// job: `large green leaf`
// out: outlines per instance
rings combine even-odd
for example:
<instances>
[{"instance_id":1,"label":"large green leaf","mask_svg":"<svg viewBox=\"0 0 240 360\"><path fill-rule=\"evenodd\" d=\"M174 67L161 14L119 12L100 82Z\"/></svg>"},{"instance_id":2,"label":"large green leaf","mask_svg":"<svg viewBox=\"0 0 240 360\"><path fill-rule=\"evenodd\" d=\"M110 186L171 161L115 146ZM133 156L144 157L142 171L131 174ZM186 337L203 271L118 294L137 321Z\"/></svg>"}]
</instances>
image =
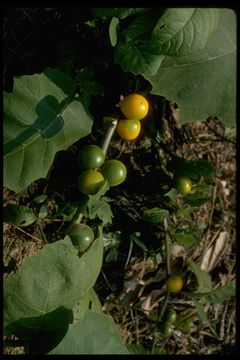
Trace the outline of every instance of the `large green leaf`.
<instances>
[{"instance_id":1,"label":"large green leaf","mask_svg":"<svg viewBox=\"0 0 240 360\"><path fill-rule=\"evenodd\" d=\"M4 329L7 334L14 334L21 338L31 339L36 344L41 341L46 343L46 348L56 340L56 330L61 323L65 332L72 314L71 309L77 302L94 284L100 271L102 263L103 249L102 235L99 228L99 236L94 241L88 250L79 259L77 252L73 246L69 237L43 247L38 254L26 259L18 273L5 281L4 286Z\"/></svg>"},{"instance_id":2,"label":"large green leaf","mask_svg":"<svg viewBox=\"0 0 240 360\"><path fill-rule=\"evenodd\" d=\"M220 9L214 8L168 8L160 18L153 30L149 45L149 52L156 54L174 56L182 56L191 54L204 47L211 36L217 28L220 16Z\"/></svg>"},{"instance_id":3,"label":"large green leaf","mask_svg":"<svg viewBox=\"0 0 240 360\"><path fill-rule=\"evenodd\" d=\"M124 71L130 71L136 74L142 74L152 76L156 74L159 67L164 57L159 55L153 54L148 50L149 39L154 25L158 19L159 15L158 13L149 12L141 16L137 17L123 33L119 39L115 51L114 58L116 63L120 64Z\"/></svg>"},{"instance_id":4,"label":"large green leaf","mask_svg":"<svg viewBox=\"0 0 240 360\"><path fill-rule=\"evenodd\" d=\"M98 297L98 296L93 288L90 288L83 297L81 297L73 309L73 321L76 322L80 321L83 317L87 310L90 310L97 313L103 313L102 308L102 306Z\"/></svg>"},{"instance_id":5,"label":"large green leaf","mask_svg":"<svg viewBox=\"0 0 240 360\"><path fill-rule=\"evenodd\" d=\"M230 126L235 126L236 118L236 15L231 9L222 9L218 28L207 43L205 47L188 56L165 56L155 76L148 76L147 71L145 74L153 85L152 93L163 96L168 99L176 102L180 108L180 122L184 122L204 119L211 115L218 116Z\"/></svg>"},{"instance_id":6,"label":"large green leaf","mask_svg":"<svg viewBox=\"0 0 240 360\"><path fill-rule=\"evenodd\" d=\"M58 70L48 68L40 74L21 76L14 79L13 93L4 93L4 185L14 191L19 192L26 188L30 183L40 178L46 177L57 151L66 149L75 142L91 132L92 120L85 111L78 98L72 97L76 86L73 80L67 75L62 73Z\"/></svg>"},{"instance_id":7,"label":"large green leaf","mask_svg":"<svg viewBox=\"0 0 240 360\"><path fill-rule=\"evenodd\" d=\"M97 313L87 310L80 322L69 326L68 332L59 345L55 349L50 352L50 354L60 355L65 354L110 354L114 355L117 354L130 354L123 342L119 333L118 329L111 316Z\"/></svg>"}]
</instances>

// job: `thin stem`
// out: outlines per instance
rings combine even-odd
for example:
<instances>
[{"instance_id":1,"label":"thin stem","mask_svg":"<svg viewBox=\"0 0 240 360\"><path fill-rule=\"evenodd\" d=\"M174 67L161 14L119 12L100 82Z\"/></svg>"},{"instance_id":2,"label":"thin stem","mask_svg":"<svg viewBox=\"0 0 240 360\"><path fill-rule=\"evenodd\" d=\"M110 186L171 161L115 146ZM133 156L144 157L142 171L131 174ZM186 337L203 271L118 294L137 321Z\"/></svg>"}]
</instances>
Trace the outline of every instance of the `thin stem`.
<instances>
[{"instance_id":1,"label":"thin stem","mask_svg":"<svg viewBox=\"0 0 240 360\"><path fill-rule=\"evenodd\" d=\"M130 260L132 252L133 245L133 241L130 237L130 244L129 248L128 255L124 268L125 270Z\"/></svg>"},{"instance_id":2,"label":"thin stem","mask_svg":"<svg viewBox=\"0 0 240 360\"><path fill-rule=\"evenodd\" d=\"M107 127L106 129L106 133L104 135L101 146L102 149L104 154L106 155L109 145L116 128L118 121L117 119L110 117L105 117L104 120Z\"/></svg>"},{"instance_id":3,"label":"thin stem","mask_svg":"<svg viewBox=\"0 0 240 360\"><path fill-rule=\"evenodd\" d=\"M170 262L170 246L171 240L168 234L168 228L167 219L164 219L164 223L165 237L165 245L166 263L166 278L168 278L169 277L171 273Z\"/></svg>"},{"instance_id":4,"label":"thin stem","mask_svg":"<svg viewBox=\"0 0 240 360\"><path fill-rule=\"evenodd\" d=\"M155 335L154 340L151 351L151 354L153 354L156 346L157 338L157 325L158 323L161 319L166 309L169 298L169 293L167 290L166 296L165 296L163 304L160 311L159 310L158 316L155 323Z\"/></svg>"},{"instance_id":5,"label":"thin stem","mask_svg":"<svg viewBox=\"0 0 240 360\"><path fill-rule=\"evenodd\" d=\"M13 225L15 228L23 233L28 236L35 240L40 241L42 240L34 236L23 230L19 227L12 223L10 224Z\"/></svg>"},{"instance_id":6,"label":"thin stem","mask_svg":"<svg viewBox=\"0 0 240 360\"><path fill-rule=\"evenodd\" d=\"M82 220L83 216L84 215L80 212L77 216L78 217L74 220L74 224L80 224Z\"/></svg>"}]
</instances>

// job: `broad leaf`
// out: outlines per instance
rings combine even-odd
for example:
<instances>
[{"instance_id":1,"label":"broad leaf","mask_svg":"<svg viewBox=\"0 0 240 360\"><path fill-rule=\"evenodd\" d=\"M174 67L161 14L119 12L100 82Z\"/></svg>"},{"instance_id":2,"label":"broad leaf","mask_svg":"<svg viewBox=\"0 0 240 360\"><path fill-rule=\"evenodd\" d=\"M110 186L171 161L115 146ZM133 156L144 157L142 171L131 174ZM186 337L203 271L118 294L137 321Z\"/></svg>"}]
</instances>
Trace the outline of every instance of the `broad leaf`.
<instances>
[{"instance_id":1,"label":"broad leaf","mask_svg":"<svg viewBox=\"0 0 240 360\"><path fill-rule=\"evenodd\" d=\"M179 56L190 55L203 48L207 43L207 42L218 26L220 15L220 9L214 8L168 8L160 18L153 31L149 45L149 51L155 54L173 56Z\"/></svg>"},{"instance_id":2,"label":"broad leaf","mask_svg":"<svg viewBox=\"0 0 240 360\"><path fill-rule=\"evenodd\" d=\"M198 284L198 288L197 291L198 293L203 292L211 291L212 289L211 276L206 272L201 269L199 265L191 261L189 261L188 264L189 269L196 275Z\"/></svg>"},{"instance_id":3,"label":"broad leaf","mask_svg":"<svg viewBox=\"0 0 240 360\"><path fill-rule=\"evenodd\" d=\"M40 178L45 178L53 162L56 152L62 150L66 149L76 141L90 133L92 124L92 120L84 109L78 98L72 98L75 88L75 82L67 75L62 73L58 70L48 68L41 74L29 75L16 77L14 81L13 93L4 93L4 185L14 191L19 192L26 188L30 183Z\"/></svg>"},{"instance_id":4,"label":"broad leaf","mask_svg":"<svg viewBox=\"0 0 240 360\"><path fill-rule=\"evenodd\" d=\"M146 75L153 86L152 94L163 96L168 99L176 102L180 108L180 122L185 122L204 119L210 115L217 116L223 120L229 126L236 126L236 15L231 9L222 9L218 28L208 41L204 48L197 51L193 54L179 57L165 56L157 73L155 76L149 76L147 72L143 73ZM200 25L196 23L196 28Z\"/></svg>"},{"instance_id":5,"label":"broad leaf","mask_svg":"<svg viewBox=\"0 0 240 360\"><path fill-rule=\"evenodd\" d=\"M149 39L152 30L154 25L157 20L156 14L150 12L146 14L135 19L131 25L124 31L122 36L119 40L115 50L114 58L116 63L120 64L124 71L130 71L136 74L143 74L151 76L155 75L164 57L150 53L148 49Z\"/></svg>"},{"instance_id":6,"label":"broad leaf","mask_svg":"<svg viewBox=\"0 0 240 360\"><path fill-rule=\"evenodd\" d=\"M51 333L54 338L54 333L57 326L57 322L61 322L65 330L69 321L71 313L68 312L76 303L94 284L100 271L102 263L103 249L102 235L99 232L99 237L95 239L89 249L79 258L68 236L63 240L45 246L40 250L38 254L26 259L23 263L21 269L4 283L4 329L7 334L14 334L21 338L34 339L35 347L41 338L44 343ZM53 339L49 339L52 345Z\"/></svg>"},{"instance_id":7,"label":"broad leaf","mask_svg":"<svg viewBox=\"0 0 240 360\"><path fill-rule=\"evenodd\" d=\"M128 42L120 41L117 45L114 56L115 62L121 65L122 68L125 72L130 71L135 74L144 74L147 76L154 76L157 72L164 58L164 56L155 55L150 53L147 48L148 40L142 41L134 40Z\"/></svg>"},{"instance_id":8,"label":"broad leaf","mask_svg":"<svg viewBox=\"0 0 240 360\"><path fill-rule=\"evenodd\" d=\"M23 227L31 224L36 221L36 217L31 209L26 206L22 205L8 204L3 209L3 221L13 223L14 225Z\"/></svg>"},{"instance_id":9,"label":"broad leaf","mask_svg":"<svg viewBox=\"0 0 240 360\"><path fill-rule=\"evenodd\" d=\"M90 288L84 296L79 299L79 300L73 309L73 318L74 322L77 322L82 319L86 311L90 310L97 313L103 313L102 308L102 306L98 297L94 289Z\"/></svg>"},{"instance_id":10,"label":"broad leaf","mask_svg":"<svg viewBox=\"0 0 240 360\"><path fill-rule=\"evenodd\" d=\"M121 338L119 331L111 316L97 313L87 310L80 322L69 326L68 332L59 345L55 349L50 352L50 354L60 355L65 354L79 355L86 354L107 354L111 355L120 354L127 354L129 353Z\"/></svg>"}]
</instances>

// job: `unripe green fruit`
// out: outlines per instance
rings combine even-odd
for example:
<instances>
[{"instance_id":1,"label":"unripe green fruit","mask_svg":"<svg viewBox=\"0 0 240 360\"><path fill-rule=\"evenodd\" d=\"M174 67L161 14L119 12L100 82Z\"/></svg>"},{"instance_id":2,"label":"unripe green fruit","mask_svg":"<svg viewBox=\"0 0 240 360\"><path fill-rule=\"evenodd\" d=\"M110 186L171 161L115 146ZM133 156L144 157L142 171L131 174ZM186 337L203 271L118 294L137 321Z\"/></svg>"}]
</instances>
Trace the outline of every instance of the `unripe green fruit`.
<instances>
[{"instance_id":1,"label":"unripe green fruit","mask_svg":"<svg viewBox=\"0 0 240 360\"><path fill-rule=\"evenodd\" d=\"M126 177L127 171L125 166L121 161L113 159L114 160L107 160L104 164L101 169L104 177L109 183L111 186L115 186L120 184L124 181Z\"/></svg>"},{"instance_id":2,"label":"unripe green fruit","mask_svg":"<svg viewBox=\"0 0 240 360\"><path fill-rule=\"evenodd\" d=\"M67 232L67 235L71 238L72 244L78 248L81 252L84 252L90 245L94 239L94 234L91 228L88 226L84 224L71 224Z\"/></svg>"},{"instance_id":3,"label":"unripe green fruit","mask_svg":"<svg viewBox=\"0 0 240 360\"><path fill-rule=\"evenodd\" d=\"M93 195L97 193L100 189L104 182L105 181L103 176L99 171L95 170L85 170L79 177L77 183L77 184L79 191L86 195Z\"/></svg>"},{"instance_id":4,"label":"unripe green fruit","mask_svg":"<svg viewBox=\"0 0 240 360\"><path fill-rule=\"evenodd\" d=\"M166 336L166 337L171 335L173 331L173 325L169 322L162 321L157 324L158 329L161 334L161 335Z\"/></svg>"},{"instance_id":5,"label":"unripe green fruit","mask_svg":"<svg viewBox=\"0 0 240 360\"><path fill-rule=\"evenodd\" d=\"M105 160L105 156L101 148L96 145L86 145L81 148L79 152L79 160L80 166L84 169L90 170L91 169L95 169L101 167Z\"/></svg>"}]
</instances>

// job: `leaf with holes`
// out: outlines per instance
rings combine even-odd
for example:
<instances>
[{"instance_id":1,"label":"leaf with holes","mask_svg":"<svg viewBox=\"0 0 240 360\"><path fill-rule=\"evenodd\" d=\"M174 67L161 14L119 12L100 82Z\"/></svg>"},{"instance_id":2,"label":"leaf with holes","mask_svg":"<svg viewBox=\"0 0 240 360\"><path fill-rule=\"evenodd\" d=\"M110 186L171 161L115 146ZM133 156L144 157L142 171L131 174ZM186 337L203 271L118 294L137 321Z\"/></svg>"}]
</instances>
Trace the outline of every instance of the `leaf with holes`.
<instances>
[{"instance_id":1,"label":"leaf with holes","mask_svg":"<svg viewBox=\"0 0 240 360\"><path fill-rule=\"evenodd\" d=\"M26 259L17 273L5 281L4 286L4 332L7 334L13 334L17 336L21 339L31 340L33 347L41 343L42 351L46 351L53 347L65 333L72 318L72 308L77 302L94 284L102 266L103 246L101 229L99 228L98 238L94 240L88 251L79 257L69 237L43 247L38 254Z\"/></svg>"},{"instance_id":2,"label":"leaf with holes","mask_svg":"<svg viewBox=\"0 0 240 360\"><path fill-rule=\"evenodd\" d=\"M36 221L36 217L33 212L29 207L23 205L7 204L3 209L3 221L13 223L14 225L23 227L31 224Z\"/></svg>"},{"instance_id":3,"label":"leaf with holes","mask_svg":"<svg viewBox=\"0 0 240 360\"><path fill-rule=\"evenodd\" d=\"M58 70L47 68L43 73L39 74L16 77L14 81L13 93L4 93L4 186L16 192L19 192L26 188L30 183L40 178L45 178L53 162L56 152L67 149L71 145L82 137L86 136L91 132L92 120L85 110L79 99L73 96L76 86L73 80L67 75L62 73Z\"/></svg>"}]
</instances>

